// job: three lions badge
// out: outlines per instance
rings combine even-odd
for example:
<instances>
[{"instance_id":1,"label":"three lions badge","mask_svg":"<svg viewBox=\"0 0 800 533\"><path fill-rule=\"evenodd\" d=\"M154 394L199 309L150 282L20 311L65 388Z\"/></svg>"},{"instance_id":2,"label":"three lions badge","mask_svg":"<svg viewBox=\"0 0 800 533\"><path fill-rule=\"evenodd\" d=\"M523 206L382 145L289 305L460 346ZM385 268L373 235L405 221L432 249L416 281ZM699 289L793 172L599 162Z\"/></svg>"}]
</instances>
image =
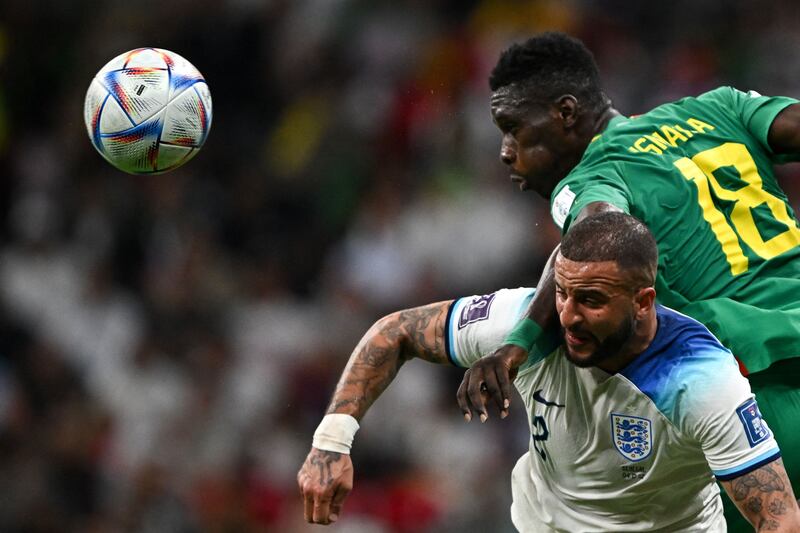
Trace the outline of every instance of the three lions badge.
<instances>
[{"instance_id":1,"label":"three lions badge","mask_svg":"<svg viewBox=\"0 0 800 533\"><path fill-rule=\"evenodd\" d=\"M627 459L634 462L640 461L648 457L652 450L652 426L651 421L645 418L611 413L612 433L614 444L618 451Z\"/></svg>"}]
</instances>

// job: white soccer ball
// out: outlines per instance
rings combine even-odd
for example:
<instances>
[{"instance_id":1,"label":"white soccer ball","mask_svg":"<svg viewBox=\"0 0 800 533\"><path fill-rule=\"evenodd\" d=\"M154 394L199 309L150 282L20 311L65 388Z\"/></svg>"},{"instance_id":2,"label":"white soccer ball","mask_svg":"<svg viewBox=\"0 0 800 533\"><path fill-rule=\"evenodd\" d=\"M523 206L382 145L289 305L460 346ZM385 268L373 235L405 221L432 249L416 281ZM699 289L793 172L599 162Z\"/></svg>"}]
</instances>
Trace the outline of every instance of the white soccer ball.
<instances>
[{"instance_id":1,"label":"white soccer ball","mask_svg":"<svg viewBox=\"0 0 800 533\"><path fill-rule=\"evenodd\" d=\"M121 170L134 174L157 174L177 168L195 156L206 140L212 120L212 102L208 86L200 72L188 61L174 52L156 48L138 48L119 55L106 64L93 79L86 94L84 109L85 124L92 144L105 159Z\"/></svg>"}]
</instances>

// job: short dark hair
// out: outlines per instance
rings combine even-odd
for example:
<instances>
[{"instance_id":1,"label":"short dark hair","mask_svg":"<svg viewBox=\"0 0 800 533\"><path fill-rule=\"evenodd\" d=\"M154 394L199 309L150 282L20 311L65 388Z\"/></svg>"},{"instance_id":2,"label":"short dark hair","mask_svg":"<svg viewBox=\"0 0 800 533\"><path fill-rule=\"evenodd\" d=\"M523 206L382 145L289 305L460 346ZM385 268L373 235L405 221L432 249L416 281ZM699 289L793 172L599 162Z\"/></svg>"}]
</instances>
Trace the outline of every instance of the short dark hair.
<instances>
[{"instance_id":1,"label":"short dark hair","mask_svg":"<svg viewBox=\"0 0 800 533\"><path fill-rule=\"evenodd\" d=\"M561 241L560 253L563 257L575 262L590 262L615 261L621 270L630 272L640 286L633 289L654 285L657 270L658 256L657 244L654 237L646 225L633 216L620 212L604 212L599 214L589 216L572 225Z\"/></svg>"},{"instance_id":2,"label":"short dark hair","mask_svg":"<svg viewBox=\"0 0 800 533\"><path fill-rule=\"evenodd\" d=\"M505 86L516 85L535 99L548 102L564 94L572 94L593 110L599 110L605 105L607 100L602 90L597 66L593 55L581 41L561 32L546 32L533 37L522 43L513 44L502 53L489 78L489 85L493 92Z\"/></svg>"}]
</instances>

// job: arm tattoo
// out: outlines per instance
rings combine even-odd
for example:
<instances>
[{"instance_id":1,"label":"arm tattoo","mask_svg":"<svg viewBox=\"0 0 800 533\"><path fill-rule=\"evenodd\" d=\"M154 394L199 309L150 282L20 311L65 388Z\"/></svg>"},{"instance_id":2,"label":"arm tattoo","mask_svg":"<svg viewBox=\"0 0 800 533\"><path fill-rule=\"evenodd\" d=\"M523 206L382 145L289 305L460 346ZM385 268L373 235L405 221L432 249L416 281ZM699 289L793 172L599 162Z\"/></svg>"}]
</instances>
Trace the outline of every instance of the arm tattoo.
<instances>
[{"instance_id":1,"label":"arm tattoo","mask_svg":"<svg viewBox=\"0 0 800 533\"><path fill-rule=\"evenodd\" d=\"M370 367L379 368L385 365L390 359L392 355L391 350L386 348L381 348L372 346L362 351L360 358L364 365Z\"/></svg>"},{"instance_id":2,"label":"arm tattoo","mask_svg":"<svg viewBox=\"0 0 800 533\"><path fill-rule=\"evenodd\" d=\"M434 363L445 363L446 355L444 351L444 322L446 318L447 306L429 306L401 312L400 319L403 329L407 332L408 340L408 350L421 358Z\"/></svg>"},{"instance_id":3,"label":"arm tattoo","mask_svg":"<svg viewBox=\"0 0 800 533\"><path fill-rule=\"evenodd\" d=\"M785 490L785 486L783 482L776 472L771 464L769 464L750 473L733 480L734 498L738 501L744 500L751 492L764 493L781 492Z\"/></svg>"},{"instance_id":4,"label":"arm tattoo","mask_svg":"<svg viewBox=\"0 0 800 533\"><path fill-rule=\"evenodd\" d=\"M331 468L332 465L340 460L342 456L340 453L331 451L313 449L313 455L310 459L311 465L316 466L319 470L319 476L320 484L328 486L332 483L334 478Z\"/></svg>"},{"instance_id":5,"label":"arm tattoo","mask_svg":"<svg viewBox=\"0 0 800 533\"><path fill-rule=\"evenodd\" d=\"M769 511L771 515L778 516L783 515L787 513L788 507L784 501L780 500L774 500L769 505Z\"/></svg>"},{"instance_id":6,"label":"arm tattoo","mask_svg":"<svg viewBox=\"0 0 800 533\"><path fill-rule=\"evenodd\" d=\"M795 505L793 493L783 466L782 459L778 459L740 477L734 479L727 483L723 483L731 496L748 519L761 531L770 531L779 529L790 515L790 511Z\"/></svg>"},{"instance_id":7,"label":"arm tattoo","mask_svg":"<svg viewBox=\"0 0 800 533\"><path fill-rule=\"evenodd\" d=\"M362 352L364 361L347 366L349 370L341 379L334 394L334 398L327 412L332 413L341 412L340 409L346 406L354 406L356 410L355 418L360 418L394 378L403 362L399 360L394 364L386 364L392 362L384 355L378 355ZM382 361L379 365L374 362L376 358Z\"/></svg>"},{"instance_id":8,"label":"arm tattoo","mask_svg":"<svg viewBox=\"0 0 800 533\"><path fill-rule=\"evenodd\" d=\"M748 510L754 513L760 513L763 507L761 499L757 497L753 497L747 501L746 505Z\"/></svg>"},{"instance_id":9,"label":"arm tattoo","mask_svg":"<svg viewBox=\"0 0 800 533\"><path fill-rule=\"evenodd\" d=\"M780 523L773 519L764 518L759 521L758 528L759 531L775 531L780 527Z\"/></svg>"},{"instance_id":10,"label":"arm tattoo","mask_svg":"<svg viewBox=\"0 0 800 533\"><path fill-rule=\"evenodd\" d=\"M378 321L362 339L354 351L340 379L327 413L344 412L360 419L371 405L395 377L400 368L405 361L415 356L436 363L447 363L447 356L444 350L444 326L449 302L438 303L394 313Z\"/></svg>"}]
</instances>

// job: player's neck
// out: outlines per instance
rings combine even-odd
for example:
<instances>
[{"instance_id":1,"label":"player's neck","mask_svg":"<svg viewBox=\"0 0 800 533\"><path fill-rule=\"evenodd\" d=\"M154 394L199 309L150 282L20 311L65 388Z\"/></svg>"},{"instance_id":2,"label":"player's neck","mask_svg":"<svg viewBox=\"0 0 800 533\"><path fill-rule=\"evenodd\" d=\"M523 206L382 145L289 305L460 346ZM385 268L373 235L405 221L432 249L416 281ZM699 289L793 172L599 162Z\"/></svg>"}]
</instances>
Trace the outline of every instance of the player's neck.
<instances>
[{"instance_id":1,"label":"player's neck","mask_svg":"<svg viewBox=\"0 0 800 533\"><path fill-rule=\"evenodd\" d=\"M634 332L632 336L619 351L619 353L597 365L600 369L613 374L619 372L627 366L647 349L654 339L657 332L657 316L654 307L651 312L643 319L636 322Z\"/></svg>"},{"instance_id":2,"label":"player's neck","mask_svg":"<svg viewBox=\"0 0 800 533\"><path fill-rule=\"evenodd\" d=\"M596 116L593 127L593 135L601 134L606 128L613 117L622 115L619 111L612 107L610 103Z\"/></svg>"}]
</instances>

